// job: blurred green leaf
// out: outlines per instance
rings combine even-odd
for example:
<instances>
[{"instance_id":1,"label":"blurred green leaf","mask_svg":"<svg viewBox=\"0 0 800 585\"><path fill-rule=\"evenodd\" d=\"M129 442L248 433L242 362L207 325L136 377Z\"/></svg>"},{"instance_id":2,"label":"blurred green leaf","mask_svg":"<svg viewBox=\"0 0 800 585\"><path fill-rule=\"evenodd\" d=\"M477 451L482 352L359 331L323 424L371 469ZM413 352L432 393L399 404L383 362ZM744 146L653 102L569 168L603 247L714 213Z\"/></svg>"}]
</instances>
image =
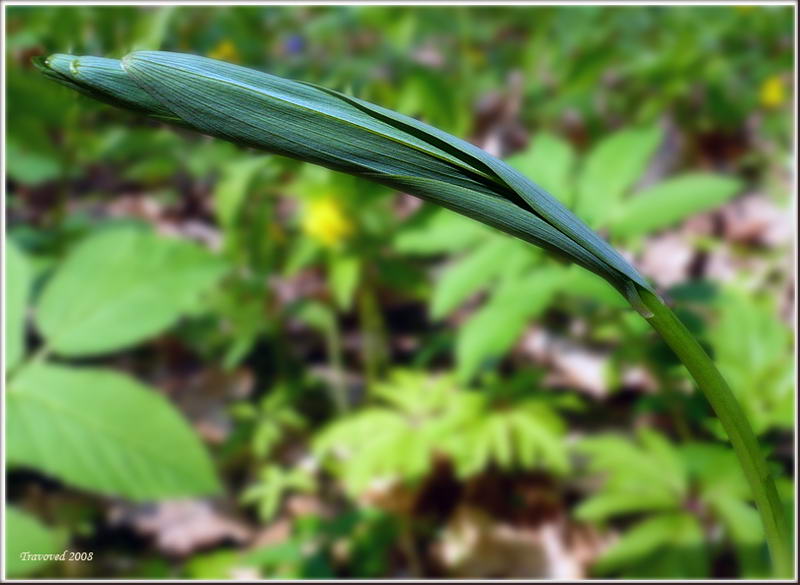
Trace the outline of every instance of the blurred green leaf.
<instances>
[{"instance_id":1,"label":"blurred green leaf","mask_svg":"<svg viewBox=\"0 0 800 585\"><path fill-rule=\"evenodd\" d=\"M213 195L217 219L224 228L229 228L234 222L248 193L253 181L259 170L264 169L267 159L263 157L255 157L252 156L226 164L223 169L223 175L217 183Z\"/></svg>"},{"instance_id":2,"label":"blurred green leaf","mask_svg":"<svg viewBox=\"0 0 800 585\"><path fill-rule=\"evenodd\" d=\"M158 392L124 375L108 370L59 366L36 362L21 370L9 384L6 397L6 457L10 465L34 468L74 486L103 494L121 496L140 501L213 494L219 489L212 464L204 448L188 424Z\"/></svg>"},{"instance_id":3,"label":"blurred green leaf","mask_svg":"<svg viewBox=\"0 0 800 585\"><path fill-rule=\"evenodd\" d=\"M34 574L51 561L39 560L23 560L22 553L43 554L61 554L66 540L62 532L48 528L32 515L12 505L5 505L5 576L15 578L25 577Z\"/></svg>"},{"instance_id":4,"label":"blurred green leaf","mask_svg":"<svg viewBox=\"0 0 800 585\"><path fill-rule=\"evenodd\" d=\"M359 282L361 267L361 262L358 256L350 255L333 254L329 259L328 270L328 282L337 306L344 311L349 310L352 306L356 290Z\"/></svg>"},{"instance_id":5,"label":"blurred green leaf","mask_svg":"<svg viewBox=\"0 0 800 585\"><path fill-rule=\"evenodd\" d=\"M630 198L610 220L612 234L621 238L629 238L643 235L656 230L664 228L693 215L713 208L729 199L741 189L741 183L734 178L702 173L690 173L668 179Z\"/></svg>"},{"instance_id":6,"label":"blurred green leaf","mask_svg":"<svg viewBox=\"0 0 800 585\"><path fill-rule=\"evenodd\" d=\"M575 159L574 152L570 144L558 136L545 132L541 132L534 138L531 146L526 150L511 157L506 161L511 165L547 190L568 207L572 206L573 193L572 188L572 176Z\"/></svg>"},{"instance_id":7,"label":"blurred green leaf","mask_svg":"<svg viewBox=\"0 0 800 585\"><path fill-rule=\"evenodd\" d=\"M8 176L12 179L28 185L34 186L58 178L61 173L61 162L49 152L33 150L28 146L22 146L15 140L9 139L6 143L6 159L7 165L6 169Z\"/></svg>"},{"instance_id":8,"label":"blurred green leaf","mask_svg":"<svg viewBox=\"0 0 800 585\"><path fill-rule=\"evenodd\" d=\"M464 324L459 331L456 346L457 369L460 380L467 380L473 376L485 361L501 357L519 337L527 323L547 307L563 274L559 268L540 270L525 279L514 280L497 290L489 301Z\"/></svg>"},{"instance_id":9,"label":"blurred green leaf","mask_svg":"<svg viewBox=\"0 0 800 585\"><path fill-rule=\"evenodd\" d=\"M637 129L627 129L619 131L601 140L592 150L586 158L578 183L578 194L575 206L575 213L592 227L602 226L618 206L623 196L643 174L647 164L662 138L662 132L658 127Z\"/></svg>"},{"instance_id":10,"label":"blurred green leaf","mask_svg":"<svg viewBox=\"0 0 800 585\"><path fill-rule=\"evenodd\" d=\"M142 7L138 15L134 32L134 39L130 49L131 51L142 50L157 50L161 48L164 38L167 34L176 6L164 5L156 8L148 7Z\"/></svg>"},{"instance_id":11,"label":"blurred green leaf","mask_svg":"<svg viewBox=\"0 0 800 585\"><path fill-rule=\"evenodd\" d=\"M593 568L603 575L631 566L635 561L645 561L649 556L659 552L662 547L677 548L680 552L679 565L671 568L674 574L690 578L701 578L707 575L708 561L704 553L704 538L702 529L695 517L688 513L676 512L667 514L660 514L642 521L626 532L624 536L602 555ZM637 568L627 572L636 573Z\"/></svg>"},{"instance_id":12,"label":"blurred green leaf","mask_svg":"<svg viewBox=\"0 0 800 585\"><path fill-rule=\"evenodd\" d=\"M406 223L398 233L394 240L394 248L402 254L426 256L459 251L479 241L491 230L479 222L468 219L446 209L433 209L425 208L423 213L419 213Z\"/></svg>"},{"instance_id":13,"label":"blurred green leaf","mask_svg":"<svg viewBox=\"0 0 800 585\"><path fill-rule=\"evenodd\" d=\"M435 319L440 319L449 313L463 301L485 285L491 282L493 278L505 268L509 255L517 247L517 243L507 238L494 238L489 242L451 265L441 276L434 289L430 304L430 314Z\"/></svg>"},{"instance_id":14,"label":"blurred green leaf","mask_svg":"<svg viewBox=\"0 0 800 585\"><path fill-rule=\"evenodd\" d=\"M5 249L5 272L4 276L5 290L5 343L4 366L6 373L14 368L21 360L25 353L25 332L26 310L31 283L31 270L24 254L11 239L6 237L4 241Z\"/></svg>"},{"instance_id":15,"label":"blurred green leaf","mask_svg":"<svg viewBox=\"0 0 800 585\"><path fill-rule=\"evenodd\" d=\"M762 433L771 428L791 429L794 425L795 405L794 391L796 379L793 358L792 330L780 320L773 302L734 287L728 287L719 296L716 302L718 309L718 318L709 332L709 338L714 349L715 361L740 401L757 433Z\"/></svg>"},{"instance_id":16,"label":"blurred green leaf","mask_svg":"<svg viewBox=\"0 0 800 585\"><path fill-rule=\"evenodd\" d=\"M129 347L170 327L182 313L190 309L201 294L219 279L225 270L225 264L206 251L191 243L157 236L148 231L131 227L106 229L90 236L77 245L47 284L38 304L36 319L50 349L64 356L94 355Z\"/></svg>"}]
</instances>

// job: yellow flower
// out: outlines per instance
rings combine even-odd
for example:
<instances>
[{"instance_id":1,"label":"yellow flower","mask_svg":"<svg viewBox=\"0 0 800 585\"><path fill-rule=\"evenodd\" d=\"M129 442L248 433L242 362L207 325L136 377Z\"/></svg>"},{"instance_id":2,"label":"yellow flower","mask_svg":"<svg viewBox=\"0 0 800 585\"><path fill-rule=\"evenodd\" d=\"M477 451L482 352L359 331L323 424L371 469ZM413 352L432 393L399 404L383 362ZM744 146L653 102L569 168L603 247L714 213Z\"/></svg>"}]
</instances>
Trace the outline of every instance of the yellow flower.
<instances>
[{"instance_id":1,"label":"yellow flower","mask_svg":"<svg viewBox=\"0 0 800 585\"><path fill-rule=\"evenodd\" d=\"M345 215L337 200L327 197L313 201L307 205L302 222L302 227L305 233L317 240L327 247L333 247L339 244L353 232L353 225Z\"/></svg>"},{"instance_id":2,"label":"yellow flower","mask_svg":"<svg viewBox=\"0 0 800 585\"><path fill-rule=\"evenodd\" d=\"M235 46L230 40L224 39L217 44L208 54L208 57L219 60L231 62L237 62L240 60L238 51Z\"/></svg>"},{"instance_id":3,"label":"yellow flower","mask_svg":"<svg viewBox=\"0 0 800 585\"><path fill-rule=\"evenodd\" d=\"M783 104L786 98L786 94L784 82L781 77L774 75L764 81L761 86L759 98L762 105L768 108L776 108Z\"/></svg>"}]
</instances>

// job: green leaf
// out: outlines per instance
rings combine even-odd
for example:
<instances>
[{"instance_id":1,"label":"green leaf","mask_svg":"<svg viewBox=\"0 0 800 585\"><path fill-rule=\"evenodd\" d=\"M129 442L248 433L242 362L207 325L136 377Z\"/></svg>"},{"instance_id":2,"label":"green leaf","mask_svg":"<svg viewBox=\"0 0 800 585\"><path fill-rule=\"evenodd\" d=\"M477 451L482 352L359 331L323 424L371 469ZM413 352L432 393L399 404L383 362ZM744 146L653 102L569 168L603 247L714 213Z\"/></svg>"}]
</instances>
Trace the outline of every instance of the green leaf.
<instances>
[{"instance_id":1,"label":"green leaf","mask_svg":"<svg viewBox=\"0 0 800 585\"><path fill-rule=\"evenodd\" d=\"M76 368L36 363L20 371L9 384L6 397L6 456L9 464L34 468L76 487L104 494L121 496L136 500L152 500L211 494L219 489L210 459L194 432L168 401L156 391L126 376L109 370L86 368Z\"/></svg>"},{"instance_id":2,"label":"green leaf","mask_svg":"<svg viewBox=\"0 0 800 585\"><path fill-rule=\"evenodd\" d=\"M543 269L524 279L512 281L497 291L490 301L470 318L459 330L456 346L456 355L459 379L464 380L471 378L485 361L501 357L518 338L529 321L546 308L559 282L560 276L564 273L554 266L552 269Z\"/></svg>"},{"instance_id":3,"label":"green leaf","mask_svg":"<svg viewBox=\"0 0 800 585\"><path fill-rule=\"evenodd\" d=\"M602 522L610 518L635 513L674 510L676 505L675 499L670 494L663 492L649 492L642 493L635 497L633 493L603 491L583 501L575 510L575 517L581 520L592 522Z\"/></svg>"},{"instance_id":4,"label":"green leaf","mask_svg":"<svg viewBox=\"0 0 800 585\"><path fill-rule=\"evenodd\" d=\"M134 33L135 38L130 50L160 49L166 35L176 7L174 6L165 5L157 8L149 8L139 12Z\"/></svg>"},{"instance_id":5,"label":"green leaf","mask_svg":"<svg viewBox=\"0 0 800 585\"><path fill-rule=\"evenodd\" d=\"M46 560L23 560L23 553L48 554L61 554L66 540L63 533L48 528L33 516L15 506L7 505L5 509L5 576L15 578L27 576L36 572L50 561Z\"/></svg>"},{"instance_id":6,"label":"green leaf","mask_svg":"<svg viewBox=\"0 0 800 585\"><path fill-rule=\"evenodd\" d=\"M669 226L693 215L716 207L730 198L740 190L742 184L734 178L704 173L690 173L671 178L640 193L626 201L611 221L611 231L613 235L622 238L630 238L643 235Z\"/></svg>"},{"instance_id":7,"label":"green leaf","mask_svg":"<svg viewBox=\"0 0 800 585\"><path fill-rule=\"evenodd\" d=\"M58 178L61 173L61 166L57 158L46 152L41 152L33 149L29 146L22 146L16 141L8 140L6 144L6 150L7 172L9 177L21 183L33 186Z\"/></svg>"},{"instance_id":8,"label":"green leaf","mask_svg":"<svg viewBox=\"0 0 800 585\"><path fill-rule=\"evenodd\" d=\"M157 236L147 231L130 227L104 230L88 237L73 250L45 288L36 311L36 321L51 350L65 356L94 355L129 347L161 332L174 324L182 313L190 309L201 294L219 279L226 267L222 262L194 244Z\"/></svg>"},{"instance_id":9,"label":"green leaf","mask_svg":"<svg viewBox=\"0 0 800 585\"><path fill-rule=\"evenodd\" d=\"M575 207L576 214L592 227L604 225L608 217L618 206L623 196L643 174L647 164L661 140L662 134L658 127L621 130L602 140L589 154L579 180L577 201Z\"/></svg>"},{"instance_id":10,"label":"green leaf","mask_svg":"<svg viewBox=\"0 0 800 585\"><path fill-rule=\"evenodd\" d=\"M14 368L21 360L25 352L25 316L31 281L31 271L27 259L23 253L10 238L5 238L5 273L4 277L5 287L5 352L4 365L6 373Z\"/></svg>"},{"instance_id":11,"label":"green leaf","mask_svg":"<svg viewBox=\"0 0 800 585\"><path fill-rule=\"evenodd\" d=\"M233 224L246 197L249 189L258 172L265 167L266 161L265 157L250 157L235 161L225 165L222 176L217 184L213 195L217 219L224 228L228 228Z\"/></svg>"},{"instance_id":12,"label":"green leaf","mask_svg":"<svg viewBox=\"0 0 800 585\"><path fill-rule=\"evenodd\" d=\"M702 549L704 545L703 531L695 517L688 513L677 512L656 515L637 524L629 530L607 551L600 558L595 565L595 570L603 574L620 570L636 563L663 549L675 547L687 550L686 555L692 554L692 549ZM689 578L701 578L706 575L694 573L680 575Z\"/></svg>"},{"instance_id":13,"label":"green leaf","mask_svg":"<svg viewBox=\"0 0 800 585\"><path fill-rule=\"evenodd\" d=\"M534 139L531 146L524 152L516 154L507 160L509 164L528 177L533 179L567 206L572 206L572 189L571 182L573 169L575 161L575 155L569 143L557 136L546 132L540 132Z\"/></svg>"},{"instance_id":14,"label":"green leaf","mask_svg":"<svg viewBox=\"0 0 800 585\"><path fill-rule=\"evenodd\" d=\"M709 337L714 349L715 360L743 407L756 432L761 434L771 428L792 429L795 423L795 396L796 380L793 356L795 352L792 329L780 319L772 299L755 297L750 293L729 286L717 299L718 312L717 319L709 331Z\"/></svg>"},{"instance_id":15,"label":"green leaf","mask_svg":"<svg viewBox=\"0 0 800 585\"><path fill-rule=\"evenodd\" d=\"M359 257L355 256L346 256L335 254L330 259L328 269L328 283L337 306L344 310L349 310L352 306L355 293L359 282L361 265Z\"/></svg>"},{"instance_id":16,"label":"green leaf","mask_svg":"<svg viewBox=\"0 0 800 585\"><path fill-rule=\"evenodd\" d=\"M457 252L477 243L491 231L478 222L466 218L446 209L438 208L424 208L422 212L417 214L404 224L394 239L394 249L405 255L431 256L440 254Z\"/></svg>"},{"instance_id":17,"label":"green leaf","mask_svg":"<svg viewBox=\"0 0 800 585\"><path fill-rule=\"evenodd\" d=\"M497 238L493 239L489 242L455 263L446 270L437 283L432 296L430 308L431 316L435 319L440 319L449 313L463 301L482 287L490 282L504 267L509 254L513 253L516 246L516 242L507 238Z\"/></svg>"},{"instance_id":18,"label":"green leaf","mask_svg":"<svg viewBox=\"0 0 800 585\"><path fill-rule=\"evenodd\" d=\"M410 117L320 86L289 80L196 55L150 51L130 53L117 64L88 57L53 55L37 65L48 78L106 102L146 113L210 135L344 172L429 200L567 258L613 282L619 290L630 290L631 282L648 291L651 287L644 278L616 251L545 190L514 169L470 143Z\"/></svg>"}]
</instances>

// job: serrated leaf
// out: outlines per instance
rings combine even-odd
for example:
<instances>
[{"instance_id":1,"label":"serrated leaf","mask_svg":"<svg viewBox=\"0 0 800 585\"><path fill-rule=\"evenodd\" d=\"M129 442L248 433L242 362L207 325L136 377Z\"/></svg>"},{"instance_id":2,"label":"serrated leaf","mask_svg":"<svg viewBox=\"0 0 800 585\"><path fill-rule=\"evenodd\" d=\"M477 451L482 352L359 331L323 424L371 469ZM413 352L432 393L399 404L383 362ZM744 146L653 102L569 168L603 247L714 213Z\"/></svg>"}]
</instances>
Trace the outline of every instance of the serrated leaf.
<instances>
[{"instance_id":1,"label":"serrated leaf","mask_svg":"<svg viewBox=\"0 0 800 585\"><path fill-rule=\"evenodd\" d=\"M5 347L4 366L6 373L14 368L21 360L25 352L25 317L31 282L31 271L26 257L11 239L5 238L5 245Z\"/></svg>"},{"instance_id":2,"label":"serrated leaf","mask_svg":"<svg viewBox=\"0 0 800 585\"><path fill-rule=\"evenodd\" d=\"M104 494L121 496L134 500L150 500L212 494L219 488L210 459L194 432L173 407L156 391L126 376L109 370L69 367L35 363L20 371L9 384L6 396L6 456L8 464L33 468L76 487Z\"/></svg>"},{"instance_id":3,"label":"serrated leaf","mask_svg":"<svg viewBox=\"0 0 800 585\"><path fill-rule=\"evenodd\" d=\"M148 231L131 227L105 229L90 236L77 245L47 284L38 304L36 321L50 349L64 356L96 355L129 347L161 332L174 324L181 314L191 308L201 294L220 278L226 265L206 251L191 243L157 236Z\"/></svg>"},{"instance_id":4,"label":"serrated leaf","mask_svg":"<svg viewBox=\"0 0 800 585\"><path fill-rule=\"evenodd\" d=\"M5 551L5 576L15 578L24 577L35 573L51 561L43 560L23 560L23 553L46 554L62 554L66 536L61 532L50 529L33 516L15 506L7 505L5 509Z\"/></svg>"},{"instance_id":5,"label":"serrated leaf","mask_svg":"<svg viewBox=\"0 0 800 585\"><path fill-rule=\"evenodd\" d=\"M662 132L658 127L621 130L600 141L588 155L579 179L577 200L575 206L576 214L593 227L603 225L605 221L618 206L623 196L643 174L647 164L661 140Z\"/></svg>"},{"instance_id":6,"label":"serrated leaf","mask_svg":"<svg viewBox=\"0 0 800 585\"><path fill-rule=\"evenodd\" d=\"M611 221L610 229L613 235L620 238L630 238L643 235L672 225L695 214L712 209L735 195L741 189L741 183L734 178L704 173L688 173L664 181L628 199Z\"/></svg>"}]
</instances>

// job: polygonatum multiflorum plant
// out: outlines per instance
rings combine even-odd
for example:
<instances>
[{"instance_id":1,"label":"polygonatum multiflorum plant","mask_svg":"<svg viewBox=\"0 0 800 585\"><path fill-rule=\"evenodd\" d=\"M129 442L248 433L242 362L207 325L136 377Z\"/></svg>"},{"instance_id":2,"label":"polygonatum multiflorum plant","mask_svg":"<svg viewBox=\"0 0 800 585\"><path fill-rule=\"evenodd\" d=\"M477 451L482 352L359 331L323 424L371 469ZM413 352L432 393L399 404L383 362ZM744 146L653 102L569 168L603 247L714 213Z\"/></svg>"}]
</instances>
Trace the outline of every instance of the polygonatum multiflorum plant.
<instances>
[{"instance_id":1,"label":"polygonatum multiflorum plant","mask_svg":"<svg viewBox=\"0 0 800 585\"><path fill-rule=\"evenodd\" d=\"M426 199L508 233L596 273L617 288L672 348L705 394L735 448L759 509L777 573L785 576L791 572L792 556L789 544L789 533L775 485L746 416L707 354L644 278L618 253L554 197L513 168L471 144L417 120L342 93L301 81L287 80L258 71L194 55L155 51L133 52L120 60L59 54L37 60L37 67L49 78L90 97L173 124L236 143L312 163L377 182Z\"/></svg>"}]
</instances>

